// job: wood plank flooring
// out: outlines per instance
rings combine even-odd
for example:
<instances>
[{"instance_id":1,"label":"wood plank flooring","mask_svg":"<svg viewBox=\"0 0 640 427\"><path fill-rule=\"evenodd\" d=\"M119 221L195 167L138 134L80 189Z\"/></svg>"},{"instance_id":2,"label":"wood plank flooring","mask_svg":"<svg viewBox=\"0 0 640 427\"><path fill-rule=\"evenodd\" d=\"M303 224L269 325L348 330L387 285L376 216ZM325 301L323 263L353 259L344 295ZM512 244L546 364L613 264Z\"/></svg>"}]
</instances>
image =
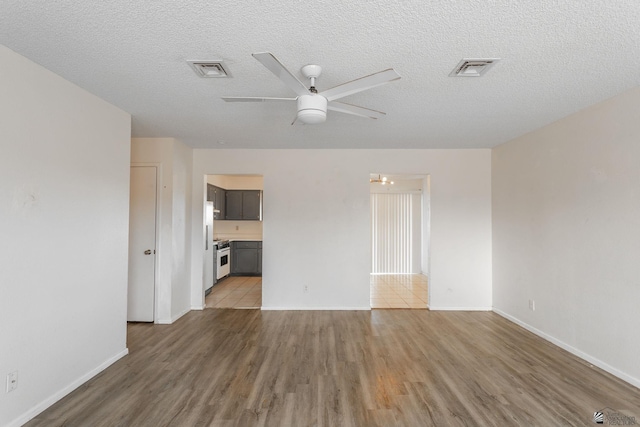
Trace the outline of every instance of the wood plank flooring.
<instances>
[{"instance_id":1,"label":"wood plank flooring","mask_svg":"<svg viewBox=\"0 0 640 427\"><path fill-rule=\"evenodd\" d=\"M130 354L29 422L27 426L317 426L522 426L593 425L593 412L606 407L640 419L640 390L594 367L491 312L433 312L425 310L310 311L281 312L253 310L212 309L190 312L172 325L134 324L128 325Z\"/></svg>"}]
</instances>

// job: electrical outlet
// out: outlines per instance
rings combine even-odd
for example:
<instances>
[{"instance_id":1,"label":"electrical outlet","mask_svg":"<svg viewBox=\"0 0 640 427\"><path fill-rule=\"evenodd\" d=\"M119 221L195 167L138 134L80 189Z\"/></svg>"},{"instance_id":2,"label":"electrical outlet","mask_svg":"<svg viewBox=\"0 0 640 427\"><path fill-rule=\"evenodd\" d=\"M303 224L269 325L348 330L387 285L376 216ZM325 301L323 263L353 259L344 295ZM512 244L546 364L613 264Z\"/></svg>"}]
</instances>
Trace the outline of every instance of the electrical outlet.
<instances>
[{"instance_id":1,"label":"electrical outlet","mask_svg":"<svg viewBox=\"0 0 640 427\"><path fill-rule=\"evenodd\" d=\"M303 291L304 293L308 293L309 289L308 285L304 285L303 287Z\"/></svg>"},{"instance_id":2,"label":"electrical outlet","mask_svg":"<svg viewBox=\"0 0 640 427\"><path fill-rule=\"evenodd\" d=\"M7 373L6 388L6 392L8 393L14 391L18 386L18 371L15 371L8 374Z\"/></svg>"},{"instance_id":3,"label":"electrical outlet","mask_svg":"<svg viewBox=\"0 0 640 427\"><path fill-rule=\"evenodd\" d=\"M535 311L535 300L531 300L530 298L529 303L529 308L531 311Z\"/></svg>"}]
</instances>

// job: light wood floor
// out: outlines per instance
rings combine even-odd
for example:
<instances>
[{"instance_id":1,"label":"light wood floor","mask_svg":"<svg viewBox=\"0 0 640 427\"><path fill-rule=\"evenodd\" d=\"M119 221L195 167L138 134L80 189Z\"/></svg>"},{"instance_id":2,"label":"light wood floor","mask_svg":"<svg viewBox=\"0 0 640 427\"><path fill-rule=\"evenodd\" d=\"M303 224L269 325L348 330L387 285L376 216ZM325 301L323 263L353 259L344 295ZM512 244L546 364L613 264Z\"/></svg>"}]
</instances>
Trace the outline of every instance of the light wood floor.
<instances>
[{"instance_id":1,"label":"light wood floor","mask_svg":"<svg viewBox=\"0 0 640 427\"><path fill-rule=\"evenodd\" d=\"M491 312L436 312L425 310L325 311L287 312L223 309L192 311L172 325L129 324L128 343L131 353L30 422L26 426L251 426L256 425L279 426L523 426L592 425L593 412L606 407L640 418L640 390L594 367Z\"/></svg>"},{"instance_id":2,"label":"light wood floor","mask_svg":"<svg viewBox=\"0 0 640 427\"><path fill-rule=\"evenodd\" d=\"M372 308L415 308L423 309L427 308L428 298L428 283L427 276L420 274L372 274L370 277L370 299Z\"/></svg>"}]
</instances>

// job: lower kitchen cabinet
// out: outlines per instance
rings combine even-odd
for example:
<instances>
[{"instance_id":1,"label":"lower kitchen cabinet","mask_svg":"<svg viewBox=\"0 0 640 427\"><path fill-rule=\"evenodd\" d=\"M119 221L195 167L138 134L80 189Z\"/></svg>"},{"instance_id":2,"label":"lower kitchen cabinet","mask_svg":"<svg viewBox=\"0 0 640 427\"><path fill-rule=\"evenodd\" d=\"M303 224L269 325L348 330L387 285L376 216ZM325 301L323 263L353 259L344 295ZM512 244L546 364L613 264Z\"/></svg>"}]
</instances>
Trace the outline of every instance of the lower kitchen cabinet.
<instances>
[{"instance_id":1,"label":"lower kitchen cabinet","mask_svg":"<svg viewBox=\"0 0 640 427\"><path fill-rule=\"evenodd\" d=\"M258 271L259 275L262 275L262 243L261 241L259 245L258 258Z\"/></svg>"},{"instance_id":2,"label":"lower kitchen cabinet","mask_svg":"<svg viewBox=\"0 0 640 427\"><path fill-rule=\"evenodd\" d=\"M231 243L231 254L232 258L231 265L231 275L261 275L262 253L262 242L258 241L235 241Z\"/></svg>"}]
</instances>

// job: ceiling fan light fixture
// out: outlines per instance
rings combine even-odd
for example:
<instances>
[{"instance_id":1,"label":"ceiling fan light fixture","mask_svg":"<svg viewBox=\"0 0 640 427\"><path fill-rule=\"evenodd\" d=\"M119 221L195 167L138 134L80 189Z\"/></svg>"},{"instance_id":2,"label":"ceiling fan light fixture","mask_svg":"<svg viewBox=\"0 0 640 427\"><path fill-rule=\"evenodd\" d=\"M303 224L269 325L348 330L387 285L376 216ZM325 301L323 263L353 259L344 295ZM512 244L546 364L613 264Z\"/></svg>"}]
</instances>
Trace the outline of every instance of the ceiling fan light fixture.
<instances>
[{"instance_id":1,"label":"ceiling fan light fixture","mask_svg":"<svg viewBox=\"0 0 640 427\"><path fill-rule=\"evenodd\" d=\"M304 95L298 97L297 102L298 111L297 112L297 119L303 123L308 124L318 124L326 121L327 99L322 96L314 94Z\"/></svg>"},{"instance_id":2,"label":"ceiling fan light fixture","mask_svg":"<svg viewBox=\"0 0 640 427\"><path fill-rule=\"evenodd\" d=\"M370 183L374 184L377 183L381 184L382 185L393 185L394 183L394 181L390 181L385 175L385 177L381 177L381 175L378 175L378 178L370 178Z\"/></svg>"},{"instance_id":3,"label":"ceiling fan light fixture","mask_svg":"<svg viewBox=\"0 0 640 427\"><path fill-rule=\"evenodd\" d=\"M295 98L269 97L221 97L226 102L268 102L297 101L297 113L292 125L299 121L306 124L318 124L326 121L327 110L373 119L377 119L386 116L383 112L370 109L346 103L335 101L338 99L382 85L401 78L399 74L392 68L359 78L320 92L315 88L316 80L320 75L322 69L319 65L310 64L303 66L301 70L302 75L309 79L310 87L306 86L294 75L270 52L259 52L251 55L277 77L297 95Z\"/></svg>"}]
</instances>

